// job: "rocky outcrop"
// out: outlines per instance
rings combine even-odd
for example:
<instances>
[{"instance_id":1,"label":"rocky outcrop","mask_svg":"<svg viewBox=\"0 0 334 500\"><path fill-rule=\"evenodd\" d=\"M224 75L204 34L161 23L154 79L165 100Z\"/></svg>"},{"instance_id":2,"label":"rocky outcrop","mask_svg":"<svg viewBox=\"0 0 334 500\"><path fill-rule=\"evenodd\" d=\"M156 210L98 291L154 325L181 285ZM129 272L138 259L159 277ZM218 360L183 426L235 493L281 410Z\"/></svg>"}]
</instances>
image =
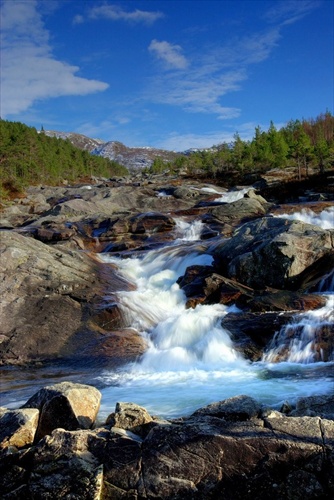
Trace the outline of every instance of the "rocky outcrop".
<instances>
[{"instance_id":1,"label":"rocky outcrop","mask_svg":"<svg viewBox=\"0 0 334 500\"><path fill-rule=\"evenodd\" d=\"M3 231L1 235L0 256L1 290L2 303L0 323L1 327L0 359L2 363L10 363L23 364L29 361L64 358L81 358L88 356L94 358L94 346L99 347L99 356L103 360L101 346L102 335L108 335L110 330L106 316L111 320L112 315L110 303L106 306L103 302L104 289L108 288L109 293L119 289L125 289L129 285L117 275L112 267L108 268L85 252L47 245L28 236L15 232ZM123 341L115 346L119 348L123 343L124 350L134 337L134 332L131 337L124 335ZM120 314L117 325L118 330L124 325ZM127 349L128 361L131 351ZM139 353L137 348L134 357Z\"/></svg>"},{"instance_id":2,"label":"rocky outcrop","mask_svg":"<svg viewBox=\"0 0 334 500\"><path fill-rule=\"evenodd\" d=\"M25 448L7 447L0 453L0 486L3 498L39 498L108 499L115 498L170 499L239 498L265 500L269 497L273 499L331 499L334 493L333 472L334 458L334 421L328 419L326 411L333 411L333 396L314 398L308 405L301 401L298 407L299 416L289 416L269 408L263 408L252 398L242 395L200 408L191 416L168 421L160 421L151 417L145 409L131 403L119 403L106 424L95 429L68 430L67 416L62 414L61 426L33 445L27 443ZM322 409L322 416L304 416L309 407Z\"/></svg>"},{"instance_id":3,"label":"rocky outcrop","mask_svg":"<svg viewBox=\"0 0 334 500\"><path fill-rule=\"evenodd\" d=\"M318 281L334 267L334 230L324 230L319 227L301 222L285 219L265 217L245 224L238 229L230 240L219 243L213 252L215 261L215 267L224 275L252 288L261 289L269 288L297 290L306 283L310 286Z\"/></svg>"}]
</instances>

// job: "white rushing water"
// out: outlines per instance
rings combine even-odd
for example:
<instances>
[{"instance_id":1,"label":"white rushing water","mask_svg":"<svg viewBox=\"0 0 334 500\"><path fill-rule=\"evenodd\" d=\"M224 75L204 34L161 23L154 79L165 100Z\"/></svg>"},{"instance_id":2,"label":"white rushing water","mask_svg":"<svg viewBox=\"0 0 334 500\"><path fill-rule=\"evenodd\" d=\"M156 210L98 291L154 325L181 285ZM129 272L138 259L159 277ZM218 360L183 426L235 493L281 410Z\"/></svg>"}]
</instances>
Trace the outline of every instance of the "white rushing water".
<instances>
[{"instance_id":1,"label":"white rushing water","mask_svg":"<svg viewBox=\"0 0 334 500\"><path fill-rule=\"evenodd\" d=\"M190 224L180 219L177 223L176 233L179 237L170 246L148 252L143 258L121 259L105 254L100 255L104 261L116 264L122 274L130 281L136 284L135 291L118 292L119 303L129 323L143 335L149 347L141 359L116 371L106 371L98 377L98 382L104 384L101 412L102 419L113 409L117 401L132 401L147 408L151 413L169 417L186 415L207 404L240 394L246 394L255 398L261 403L279 407L286 400L293 402L300 396L325 394L334 391L333 377L321 375L321 370L332 363L315 362L307 352L311 341L290 347L291 355L284 358L284 362L273 363L274 355L265 357L262 362L252 363L244 359L234 348L228 332L221 327L221 319L230 311L237 311L235 307L229 308L220 304L198 306L194 309L185 309L186 297L175 281L183 275L187 267L194 264L209 265L213 260L206 252L205 243L198 241L202 225L198 222ZM327 309L332 308L333 300L325 311L320 310L304 317L305 322L333 321L331 317L325 318Z\"/></svg>"},{"instance_id":2,"label":"white rushing water","mask_svg":"<svg viewBox=\"0 0 334 500\"><path fill-rule=\"evenodd\" d=\"M334 205L324 210L318 214L309 209L304 209L299 212L296 212L292 214L281 214L276 217L285 218L291 220L299 220L311 224L319 226L323 229L334 229Z\"/></svg>"}]
</instances>

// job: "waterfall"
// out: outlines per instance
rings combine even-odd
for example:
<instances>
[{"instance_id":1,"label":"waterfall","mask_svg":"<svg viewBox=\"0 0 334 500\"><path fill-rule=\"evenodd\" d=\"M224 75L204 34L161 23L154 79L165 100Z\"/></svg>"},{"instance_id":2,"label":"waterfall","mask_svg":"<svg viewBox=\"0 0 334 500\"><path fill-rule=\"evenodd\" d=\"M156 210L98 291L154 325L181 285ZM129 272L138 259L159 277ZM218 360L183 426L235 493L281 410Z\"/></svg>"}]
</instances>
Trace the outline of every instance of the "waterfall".
<instances>
[{"instance_id":1,"label":"waterfall","mask_svg":"<svg viewBox=\"0 0 334 500\"><path fill-rule=\"evenodd\" d=\"M321 336L322 332L333 331L334 319L334 295L329 295L326 306L317 310L297 315L291 322L283 327L280 331L276 333L266 352L263 356L263 361L268 362L280 362L285 361L295 363L303 363L307 364L322 361L334 361L334 352L325 352L322 346ZM299 220L311 224L320 226L323 229L329 229L334 228L334 207L330 207L318 214L310 210L305 210L291 214L283 214L278 217L286 218L292 220ZM334 292L334 270L322 279L318 288L319 292L326 294Z\"/></svg>"},{"instance_id":2,"label":"waterfall","mask_svg":"<svg viewBox=\"0 0 334 500\"><path fill-rule=\"evenodd\" d=\"M175 221L177 230L180 234L179 238L175 241L196 241L200 239L204 226L204 224L199 220L190 223L185 221L181 218L176 218Z\"/></svg>"},{"instance_id":3,"label":"waterfall","mask_svg":"<svg viewBox=\"0 0 334 500\"><path fill-rule=\"evenodd\" d=\"M322 346L321 333L327 331L333 331L334 317L334 296L329 296L326 306L317 310L297 315L292 322L286 325L275 335L266 352L263 356L263 361L268 362L280 362L285 361L293 363L312 363L320 361L334 361L334 352L325 353Z\"/></svg>"},{"instance_id":4,"label":"waterfall","mask_svg":"<svg viewBox=\"0 0 334 500\"><path fill-rule=\"evenodd\" d=\"M319 226L323 229L334 229L334 206L328 208L317 214L311 210L307 209L304 209L299 212L297 212L290 214L286 214L274 215L277 217L284 218L292 220L298 220L307 223Z\"/></svg>"},{"instance_id":5,"label":"waterfall","mask_svg":"<svg viewBox=\"0 0 334 500\"><path fill-rule=\"evenodd\" d=\"M215 200L216 202L225 203L231 203L243 198L247 193L250 189L249 187L234 191L229 191L225 193L220 197Z\"/></svg>"},{"instance_id":6,"label":"waterfall","mask_svg":"<svg viewBox=\"0 0 334 500\"><path fill-rule=\"evenodd\" d=\"M185 415L206 404L243 393L258 399L263 403L279 407L286 398L293 402L299 396L327 393L333 389L333 381L323 376L314 376L315 371L321 366L321 349L318 358L307 356L307 342L303 340L301 345L296 346L295 351L305 353L298 357L283 358L285 363L273 363L273 358L268 357L257 363L252 363L243 358L235 349L229 334L221 325L222 318L230 312L238 312L236 306L228 307L221 304L199 305L194 309L185 309L186 297L175 281L191 264L210 265L213 259L207 252L206 243L199 241L202 226L199 222L189 223L179 218L176 222L176 239L166 247L149 251L145 256L128 259L120 259L107 254L101 256L105 262L113 262L126 278L136 284L136 289L118 293L118 302L131 325L143 335L148 344L148 349L140 359L115 371L107 370L97 377L96 383L104 385L101 416L117 401L133 401L145 407L151 412L170 417ZM313 312L309 315L313 323L317 322L324 328L333 319L329 311L333 307L329 303L327 309ZM306 321L306 317L300 316L295 323Z\"/></svg>"}]
</instances>

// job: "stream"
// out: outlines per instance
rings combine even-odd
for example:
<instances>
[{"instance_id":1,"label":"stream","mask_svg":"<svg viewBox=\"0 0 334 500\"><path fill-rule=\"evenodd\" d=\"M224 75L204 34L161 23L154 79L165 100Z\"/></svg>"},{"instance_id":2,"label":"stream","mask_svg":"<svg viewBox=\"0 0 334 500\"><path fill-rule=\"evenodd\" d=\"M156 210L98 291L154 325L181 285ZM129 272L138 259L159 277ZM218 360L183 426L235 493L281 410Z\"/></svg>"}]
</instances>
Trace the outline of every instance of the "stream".
<instances>
[{"instance_id":1,"label":"stream","mask_svg":"<svg viewBox=\"0 0 334 500\"><path fill-rule=\"evenodd\" d=\"M135 290L118 292L117 300L128 323L144 337L149 347L141 359L115 370L70 369L60 364L39 369L27 370L10 367L3 371L1 406L16 407L23 403L41 387L65 380L92 384L102 392L102 401L99 418L102 422L111 413L117 401L130 401L145 407L152 414L169 418L189 415L199 407L240 394L245 394L253 397L263 404L279 409L286 400L292 405L298 397L334 393L334 359L324 362L312 350L318 326L324 322L333 328L334 322L334 298L333 275L322 283L320 292L328 298L326 306L315 311L296 314L294 320L277 333L268 347L261 361L253 363L245 359L235 350L228 331L221 327L221 319L231 311L238 312L236 306L228 307L221 304L199 305L194 309L185 309L186 297L176 282L190 264L210 265L213 260L209 252L210 240L200 240L203 225L197 221L190 223L182 218L176 219L175 240L162 248L151 250L144 255L123 259L107 253L99 254L104 263L116 265L121 275L135 285ZM326 228L334 227L334 210L330 208L317 215L311 212L300 212L280 217L294 218ZM222 197L219 201L224 202L234 201L245 193L233 193L233 198ZM281 362L275 362L277 353L284 348L286 354Z\"/></svg>"}]
</instances>

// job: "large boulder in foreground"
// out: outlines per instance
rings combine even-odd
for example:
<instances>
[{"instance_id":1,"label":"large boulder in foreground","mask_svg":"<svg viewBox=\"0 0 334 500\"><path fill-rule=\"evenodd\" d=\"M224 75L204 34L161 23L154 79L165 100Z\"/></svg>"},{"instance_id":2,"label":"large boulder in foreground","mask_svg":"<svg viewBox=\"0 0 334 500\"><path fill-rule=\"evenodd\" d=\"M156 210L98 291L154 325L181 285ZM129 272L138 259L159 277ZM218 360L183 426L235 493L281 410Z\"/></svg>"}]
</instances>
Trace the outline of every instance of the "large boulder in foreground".
<instances>
[{"instance_id":1,"label":"large boulder in foreground","mask_svg":"<svg viewBox=\"0 0 334 500\"><path fill-rule=\"evenodd\" d=\"M220 244L213 250L214 258L214 264L220 273L254 289L264 289L268 287L294 290L313 285L330 272L334 264L334 230L324 230L317 226L281 218L268 217L249 222L237 229L231 239Z\"/></svg>"},{"instance_id":2,"label":"large boulder in foreground","mask_svg":"<svg viewBox=\"0 0 334 500\"><path fill-rule=\"evenodd\" d=\"M36 408L40 410L40 416L38 428L36 434L36 441L49 434L55 429L60 427L69 430L74 430L79 428L86 429L91 428L95 422L100 407L101 393L94 387L82 384L76 384L69 382L63 382L55 385L43 388L27 401L23 408Z\"/></svg>"},{"instance_id":3,"label":"large boulder in foreground","mask_svg":"<svg viewBox=\"0 0 334 500\"><path fill-rule=\"evenodd\" d=\"M334 493L333 470L334 421L316 416L291 417L269 408L264 410L257 401L247 396L237 396L199 409L192 416L169 421L154 421L144 409L130 403L119 403L114 414L110 418L117 427L106 426L95 429L80 429L69 431L60 427L28 449L17 452L13 450L0 454L0 488L4 498L40 498L105 499L194 499L231 499L242 498L248 500L287 499L292 500L331 499ZM126 429L133 429L133 424L140 429L148 428L148 432L134 434Z\"/></svg>"}]
</instances>

